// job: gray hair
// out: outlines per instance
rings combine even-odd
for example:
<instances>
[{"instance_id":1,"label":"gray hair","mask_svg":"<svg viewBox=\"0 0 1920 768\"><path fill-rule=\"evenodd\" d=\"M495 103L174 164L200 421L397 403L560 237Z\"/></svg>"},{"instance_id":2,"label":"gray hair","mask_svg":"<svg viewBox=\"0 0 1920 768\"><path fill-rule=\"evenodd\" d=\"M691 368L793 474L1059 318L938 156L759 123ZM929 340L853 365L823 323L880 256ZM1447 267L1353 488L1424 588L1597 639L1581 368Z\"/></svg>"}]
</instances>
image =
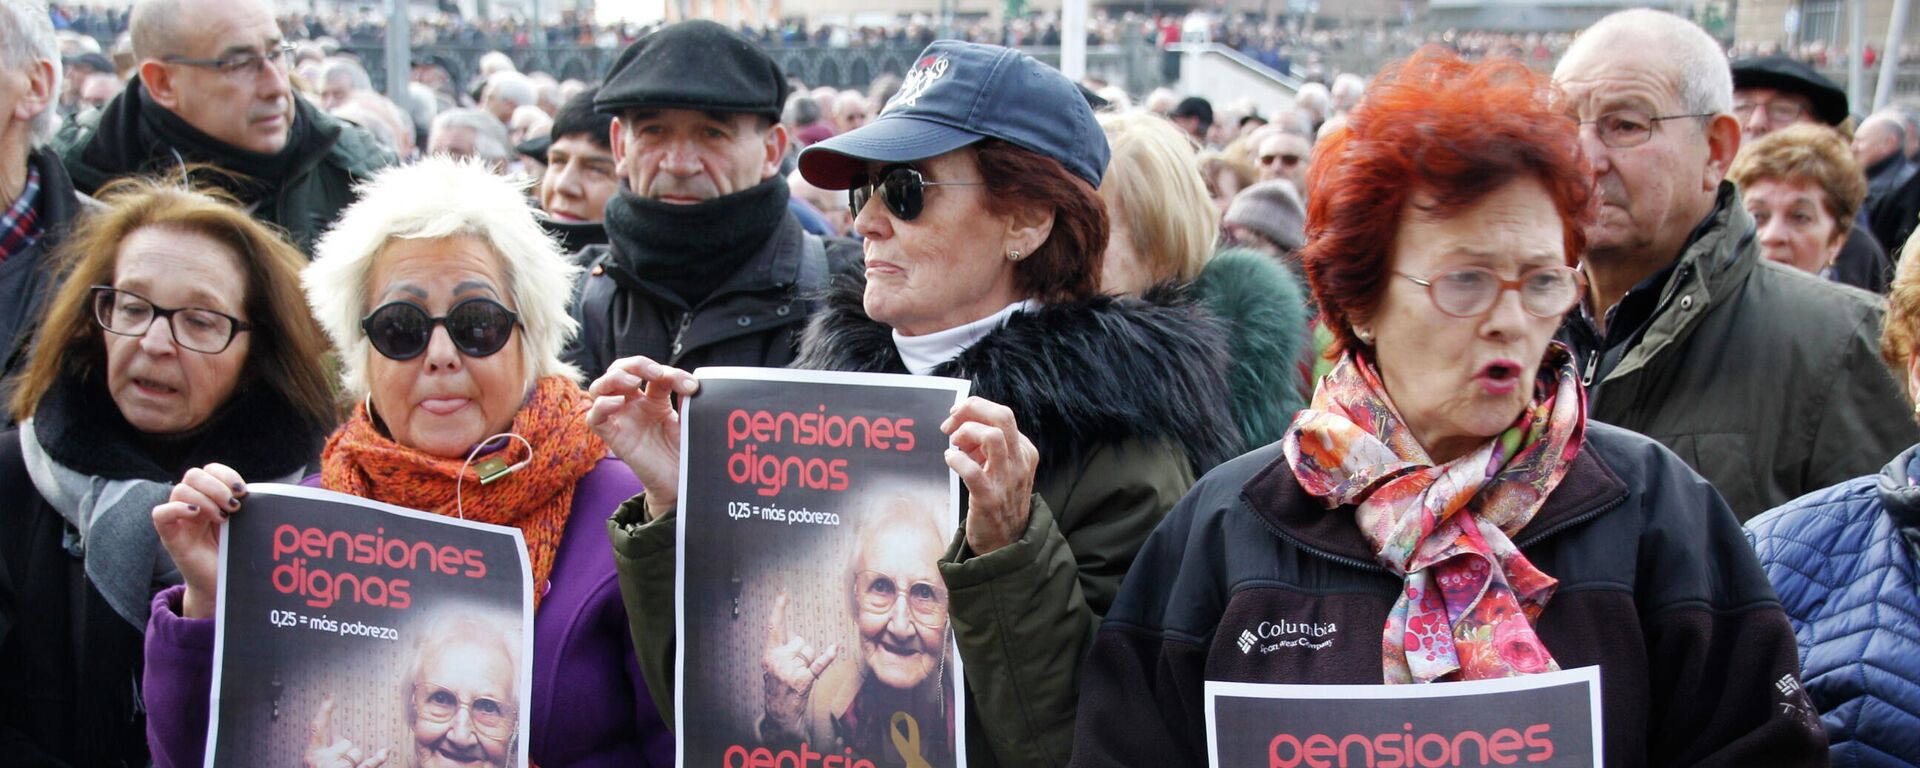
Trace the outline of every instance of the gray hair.
<instances>
[{"instance_id":1,"label":"gray hair","mask_svg":"<svg viewBox=\"0 0 1920 768\"><path fill-rule=\"evenodd\" d=\"M487 80L487 87L497 97L513 102L517 106L537 106L538 92L532 81L521 73L510 71L502 71L489 76Z\"/></svg>"},{"instance_id":2,"label":"gray hair","mask_svg":"<svg viewBox=\"0 0 1920 768\"><path fill-rule=\"evenodd\" d=\"M0 27L5 27L6 33L0 35L0 53L6 65L20 71L27 71L35 61L45 60L51 64L52 77L50 93L57 97L61 92L62 67L57 38L45 0L5 0L5 17L0 18ZM31 145L37 148L45 145L52 137L58 125L57 111L51 102L31 121Z\"/></svg>"},{"instance_id":3,"label":"gray hair","mask_svg":"<svg viewBox=\"0 0 1920 768\"><path fill-rule=\"evenodd\" d=\"M373 85L369 74L358 62L346 57L331 57L324 60L321 70L321 81L323 85L338 78L347 78L351 91L373 91Z\"/></svg>"},{"instance_id":4,"label":"gray hair","mask_svg":"<svg viewBox=\"0 0 1920 768\"><path fill-rule=\"evenodd\" d=\"M1554 73L1554 80L1566 79L1577 62L1589 57L1602 59L1615 56L1646 57L1648 51L1659 51L1658 61L1669 62L1677 83L1681 110L1685 113L1724 114L1732 111L1732 80L1728 57L1717 41L1694 23L1670 13L1644 8L1638 8L1609 14L1581 33L1563 55ZM1627 47L1617 45L1622 38L1639 44Z\"/></svg>"},{"instance_id":5,"label":"gray hair","mask_svg":"<svg viewBox=\"0 0 1920 768\"><path fill-rule=\"evenodd\" d=\"M435 116L430 126L429 137L430 145L433 136L451 128L468 128L476 133L475 150L480 157L497 162L506 162L510 160L509 138L505 125L486 111L476 108L457 108L442 112Z\"/></svg>"},{"instance_id":6,"label":"gray hair","mask_svg":"<svg viewBox=\"0 0 1920 768\"><path fill-rule=\"evenodd\" d=\"M395 240L437 239L465 235L480 238L499 257L508 285L503 286L522 322L521 353L531 386L536 378L558 374L579 381L579 369L561 360L562 349L579 327L568 312L579 267L571 262L538 224L522 189L479 163L430 156L412 165L390 167L359 188L360 197L316 245L314 261L302 272L302 282L316 319L341 353L342 384L348 396L356 400L369 394L368 363L373 351L359 323L371 308L370 281L376 256Z\"/></svg>"},{"instance_id":7,"label":"gray hair","mask_svg":"<svg viewBox=\"0 0 1920 768\"><path fill-rule=\"evenodd\" d=\"M784 106L781 122L795 128L803 127L818 122L821 118L821 110L818 104L808 92L795 92L788 99Z\"/></svg>"}]
</instances>

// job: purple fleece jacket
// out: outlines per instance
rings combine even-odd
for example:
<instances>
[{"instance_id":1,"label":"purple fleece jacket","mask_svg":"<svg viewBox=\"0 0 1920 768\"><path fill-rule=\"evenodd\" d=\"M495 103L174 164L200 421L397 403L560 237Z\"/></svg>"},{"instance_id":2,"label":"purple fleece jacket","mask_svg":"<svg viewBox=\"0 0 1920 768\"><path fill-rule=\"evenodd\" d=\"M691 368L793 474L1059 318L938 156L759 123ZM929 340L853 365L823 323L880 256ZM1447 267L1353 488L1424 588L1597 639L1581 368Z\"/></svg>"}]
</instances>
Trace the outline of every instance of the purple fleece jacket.
<instances>
[{"instance_id":1,"label":"purple fleece jacket","mask_svg":"<svg viewBox=\"0 0 1920 768\"><path fill-rule=\"evenodd\" d=\"M634 656L605 521L620 503L639 493L642 487L623 463L608 457L581 479L550 579L551 587L535 617L530 755L536 765L585 768L673 765L674 739L653 705ZM148 740L157 768L203 765L212 679L214 620L183 619L178 614L185 587L174 587L157 594L146 635L145 700L148 711ZM316 487L318 477L310 477L302 484Z\"/></svg>"}]
</instances>

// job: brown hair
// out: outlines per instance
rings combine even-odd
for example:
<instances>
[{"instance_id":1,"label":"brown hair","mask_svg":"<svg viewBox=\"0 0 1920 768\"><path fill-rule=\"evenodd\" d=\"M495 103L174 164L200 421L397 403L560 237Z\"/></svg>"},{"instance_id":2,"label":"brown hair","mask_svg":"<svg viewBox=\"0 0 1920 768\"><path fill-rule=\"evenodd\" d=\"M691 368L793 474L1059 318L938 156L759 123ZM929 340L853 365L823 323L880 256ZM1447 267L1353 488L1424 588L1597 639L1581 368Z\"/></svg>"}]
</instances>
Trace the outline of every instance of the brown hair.
<instances>
[{"instance_id":1,"label":"brown hair","mask_svg":"<svg viewBox=\"0 0 1920 768\"><path fill-rule=\"evenodd\" d=\"M1772 132L1740 150L1729 171L1729 179L1742 189L1764 181L1775 181L1788 183L1813 182L1823 191L1824 207L1836 223L1836 235L1848 235L1867 193L1867 186L1863 172L1848 145L1834 129L1821 124L1803 123Z\"/></svg>"},{"instance_id":2,"label":"brown hair","mask_svg":"<svg viewBox=\"0 0 1920 768\"><path fill-rule=\"evenodd\" d=\"M335 414L323 359L329 347L303 300L299 273L307 259L277 233L240 210L226 194L156 179L130 178L109 183L98 195L107 208L85 217L60 246L54 258L67 277L50 300L27 367L23 370L9 405L16 421L31 417L44 396L68 370L83 372L105 366L105 343L92 315L92 286L112 283L122 242L136 231L154 227L202 235L229 247L240 256L245 275L245 311L254 335L240 384L259 383L277 390L294 408L317 425L332 424Z\"/></svg>"},{"instance_id":3,"label":"brown hair","mask_svg":"<svg viewBox=\"0 0 1920 768\"><path fill-rule=\"evenodd\" d=\"M1044 304L1084 299L1096 294L1099 268L1108 241L1109 225L1105 204L1091 184L1067 171L1059 161L1000 140L988 139L975 144L977 162L988 189L986 208L996 215L1006 215L1028 205L1049 208L1056 214L1050 236L1033 252L1014 266L1015 288Z\"/></svg>"}]
</instances>

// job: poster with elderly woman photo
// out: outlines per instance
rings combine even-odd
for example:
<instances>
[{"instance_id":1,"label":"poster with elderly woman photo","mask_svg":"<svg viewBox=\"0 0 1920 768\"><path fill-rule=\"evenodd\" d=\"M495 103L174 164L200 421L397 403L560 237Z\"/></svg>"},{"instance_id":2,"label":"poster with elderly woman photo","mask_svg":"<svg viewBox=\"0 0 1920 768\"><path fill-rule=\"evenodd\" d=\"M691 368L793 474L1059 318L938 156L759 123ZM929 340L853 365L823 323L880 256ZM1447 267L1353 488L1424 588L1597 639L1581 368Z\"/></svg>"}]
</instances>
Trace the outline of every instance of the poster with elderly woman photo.
<instances>
[{"instance_id":1,"label":"poster with elderly woman photo","mask_svg":"<svg viewBox=\"0 0 1920 768\"><path fill-rule=\"evenodd\" d=\"M525 542L519 529L425 513L319 489L263 483L248 486L248 514L232 516L222 536L206 766L304 766L311 768L398 766L527 766L531 682L534 603Z\"/></svg>"},{"instance_id":2,"label":"poster with elderly woman photo","mask_svg":"<svg viewBox=\"0 0 1920 768\"><path fill-rule=\"evenodd\" d=\"M942 457L951 445L940 427L967 394L968 382L940 377L705 367L699 393L687 400L682 433L676 605L679 766L803 765L849 768L936 768L965 765L960 663L948 619L948 591L937 565L959 528L959 482Z\"/></svg>"}]
</instances>

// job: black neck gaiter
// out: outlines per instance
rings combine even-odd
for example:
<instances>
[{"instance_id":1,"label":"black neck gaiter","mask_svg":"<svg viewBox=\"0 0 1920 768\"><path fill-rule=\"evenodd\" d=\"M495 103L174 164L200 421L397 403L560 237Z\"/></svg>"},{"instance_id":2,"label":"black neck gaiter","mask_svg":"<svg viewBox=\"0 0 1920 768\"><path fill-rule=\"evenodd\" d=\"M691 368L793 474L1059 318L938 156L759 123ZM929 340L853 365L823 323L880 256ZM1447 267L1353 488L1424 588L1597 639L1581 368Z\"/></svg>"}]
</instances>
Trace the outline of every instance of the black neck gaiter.
<instances>
[{"instance_id":1,"label":"black neck gaiter","mask_svg":"<svg viewBox=\"0 0 1920 768\"><path fill-rule=\"evenodd\" d=\"M751 188L700 203L687 205L664 203L634 194L623 182L618 194L607 202L605 222L608 240L624 265L647 282L659 286L692 308L709 296L765 245L787 215L789 190L784 178L776 176Z\"/></svg>"}]
</instances>

